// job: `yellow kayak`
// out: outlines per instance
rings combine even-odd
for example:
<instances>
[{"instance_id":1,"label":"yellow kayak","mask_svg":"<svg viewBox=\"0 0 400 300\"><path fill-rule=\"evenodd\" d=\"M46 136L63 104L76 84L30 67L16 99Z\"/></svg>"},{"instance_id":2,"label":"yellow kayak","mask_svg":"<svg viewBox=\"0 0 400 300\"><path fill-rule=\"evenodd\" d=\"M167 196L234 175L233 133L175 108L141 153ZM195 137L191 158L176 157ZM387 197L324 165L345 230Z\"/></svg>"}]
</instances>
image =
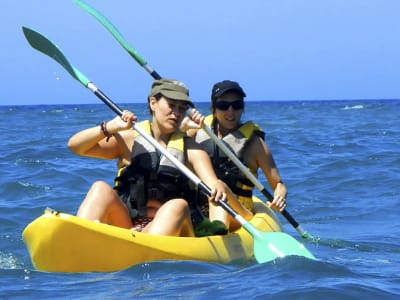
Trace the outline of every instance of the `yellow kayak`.
<instances>
[{"instance_id":1,"label":"yellow kayak","mask_svg":"<svg viewBox=\"0 0 400 300\"><path fill-rule=\"evenodd\" d=\"M221 236L195 237L176 237L152 235L87 220L65 213L60 213L47 208L44 213L25 228L22 235L28 249L34 267L39 270L51 272L104 272L124 270L134 265L157 260L193 260L209 262L226 263L252 259L254 254L253 238L247 231L242 228L232 233ZM250 223L260 230L270 232L282 232L282 227L274 212L263 204L259 199L255 198L255 214Z\"/></svg>"}]
</instances>

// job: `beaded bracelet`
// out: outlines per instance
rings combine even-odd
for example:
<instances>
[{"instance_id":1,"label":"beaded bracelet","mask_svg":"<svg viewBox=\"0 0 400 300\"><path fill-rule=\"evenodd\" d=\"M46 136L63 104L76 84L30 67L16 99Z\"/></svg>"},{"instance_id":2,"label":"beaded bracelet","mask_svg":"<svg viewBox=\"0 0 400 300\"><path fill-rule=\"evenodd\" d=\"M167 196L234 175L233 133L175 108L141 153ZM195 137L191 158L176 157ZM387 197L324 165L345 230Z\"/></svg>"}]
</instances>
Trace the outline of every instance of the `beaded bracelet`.
<instances>
[{"instance_id":1,"label":"beaded bracelet","mask_svg":"<svg viewBox=\"0 0 400 300\"><path fill-rule=\"evenodd\" d=\"M105 121L103 122L102 122L100 126L101 126L101 130L103 134L107 137L106 141L108 142L109 140L113 135L114 134L110 134L107 129L107 122Z\"/></svg>"}]
</instances>

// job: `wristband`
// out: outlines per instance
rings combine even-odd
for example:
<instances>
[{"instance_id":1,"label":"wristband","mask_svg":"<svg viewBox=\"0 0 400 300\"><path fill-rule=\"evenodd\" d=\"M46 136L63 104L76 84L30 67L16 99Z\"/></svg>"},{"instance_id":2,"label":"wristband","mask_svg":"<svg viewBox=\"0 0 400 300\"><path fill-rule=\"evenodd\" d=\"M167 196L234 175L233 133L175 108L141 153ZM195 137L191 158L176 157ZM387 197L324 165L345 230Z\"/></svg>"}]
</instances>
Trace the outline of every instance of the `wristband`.
<instances>
[{"instance_id":1,"label":"wristband","mask_svg":"<svg viewBox=\"0 0 400 300\"><path fill-rule=\"evenodd\" d=\"M108 142L109 140L113 135L114 134L110 134L107 129L107 122L105 121L103 122L102 122L100 126L101 128L102 133L106 136L104 137L107 137L106 141Z\"/></svg>"}]
</instances>

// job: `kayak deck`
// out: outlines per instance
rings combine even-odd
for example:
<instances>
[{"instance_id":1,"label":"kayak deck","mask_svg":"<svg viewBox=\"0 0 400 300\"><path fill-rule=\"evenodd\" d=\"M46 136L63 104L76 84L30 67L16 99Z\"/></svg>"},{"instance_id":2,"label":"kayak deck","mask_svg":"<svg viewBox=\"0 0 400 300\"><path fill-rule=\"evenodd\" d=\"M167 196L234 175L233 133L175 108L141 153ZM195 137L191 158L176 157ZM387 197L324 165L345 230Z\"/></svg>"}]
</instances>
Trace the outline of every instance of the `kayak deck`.
<instances>
[{"instance_id":1,"label":"kayak deck","mask_svg":"<svg viewBox=\"0 0 400 300\"><path fill-rule=\"evenodd\" d=\"M158 260L193 260L209 262L227 263L236 261L253 259L254 252L252 236L242 228L232 233L221 236L195 237L176 237L152 235L95 222L79 218L70 214L60 213L47 208L44 213L28 225L23 232L22 236L27 246L34 267L39 270L53 272L88 272L99 271L103 272L123 270L137 264ZM250 222L260 230L270 232L281 232L282 228L279 221L274 212L263 204L260 200L256 199L254 208L256 213Z\"/></svg>"}]
</instances>

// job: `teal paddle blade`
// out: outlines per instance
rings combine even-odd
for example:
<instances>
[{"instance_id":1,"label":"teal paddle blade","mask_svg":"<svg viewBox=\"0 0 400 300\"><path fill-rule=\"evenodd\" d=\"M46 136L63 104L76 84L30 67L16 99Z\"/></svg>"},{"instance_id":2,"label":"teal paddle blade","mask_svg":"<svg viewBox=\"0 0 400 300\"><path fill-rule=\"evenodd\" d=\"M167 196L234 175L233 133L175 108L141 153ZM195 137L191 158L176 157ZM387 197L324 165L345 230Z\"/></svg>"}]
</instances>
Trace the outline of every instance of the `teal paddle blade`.
<instances>
[{"instance_id":1,"label":"teal paddle blade","mask_svg":"<svg viewBox=\"0 0 400 300\"><path fill-rule=\"evenodd\" d=\"M52 58L62 66L76 79L83 85L86 87L91 82L88 78L73 66L69 62L60 49L49 40L45 37L39 33L31 29L26 27L22 27L24 35L31 46L35 49Z\"/></svg>"},{"instance_id":2,"label":"teal paddle blade","mask_svg":"<svg viewBox=\"0 0 400 300\"><path fill-rule=\"evenodd\" d=\"M271 261L277 258L282 258L288 256L300 256L305 257L309 259L315 259L312 253L307 250L304 245L299 242L291 236L285 233L281 232L262 232L260 230L258 235L254 237L254 255L258 263L262 263L266 262Z\"/></svg>"},{"instance_id":3,"label":"teal paddle blade","mask_svg":"<svg viewBox=\"0 0 400 300\"><path fill-rule=\"evenodd\" d=\"M133 58L140 64L138 65L144 66L147 64L146 60L140 56L138 52L126 41L122 35L118 30L107 18L94 8L88 4L81 0L74 0L75 4L76 4L94 17L109 31L120 44L131 56Z\"/></svg>"},{"instance_id":4,"label":"teal paddle blade","mask_svg":"<svg viewBox=\"0 0 400 300\"><path fill-rule=\"evenodd\" d=\"M277 258L282 258L288 256L300 256L305 257L309 259L315 259L312 253L307 250L304 245L299 242L291 236L285 233L281 232L265 232L260 230L255 227L250 223L246 221L242 220L241 223L245 230L249 232L253 236L254 240L254 255L258 263L262 263L266 262L271 261Z\"/></svg>"}]
</instances>

